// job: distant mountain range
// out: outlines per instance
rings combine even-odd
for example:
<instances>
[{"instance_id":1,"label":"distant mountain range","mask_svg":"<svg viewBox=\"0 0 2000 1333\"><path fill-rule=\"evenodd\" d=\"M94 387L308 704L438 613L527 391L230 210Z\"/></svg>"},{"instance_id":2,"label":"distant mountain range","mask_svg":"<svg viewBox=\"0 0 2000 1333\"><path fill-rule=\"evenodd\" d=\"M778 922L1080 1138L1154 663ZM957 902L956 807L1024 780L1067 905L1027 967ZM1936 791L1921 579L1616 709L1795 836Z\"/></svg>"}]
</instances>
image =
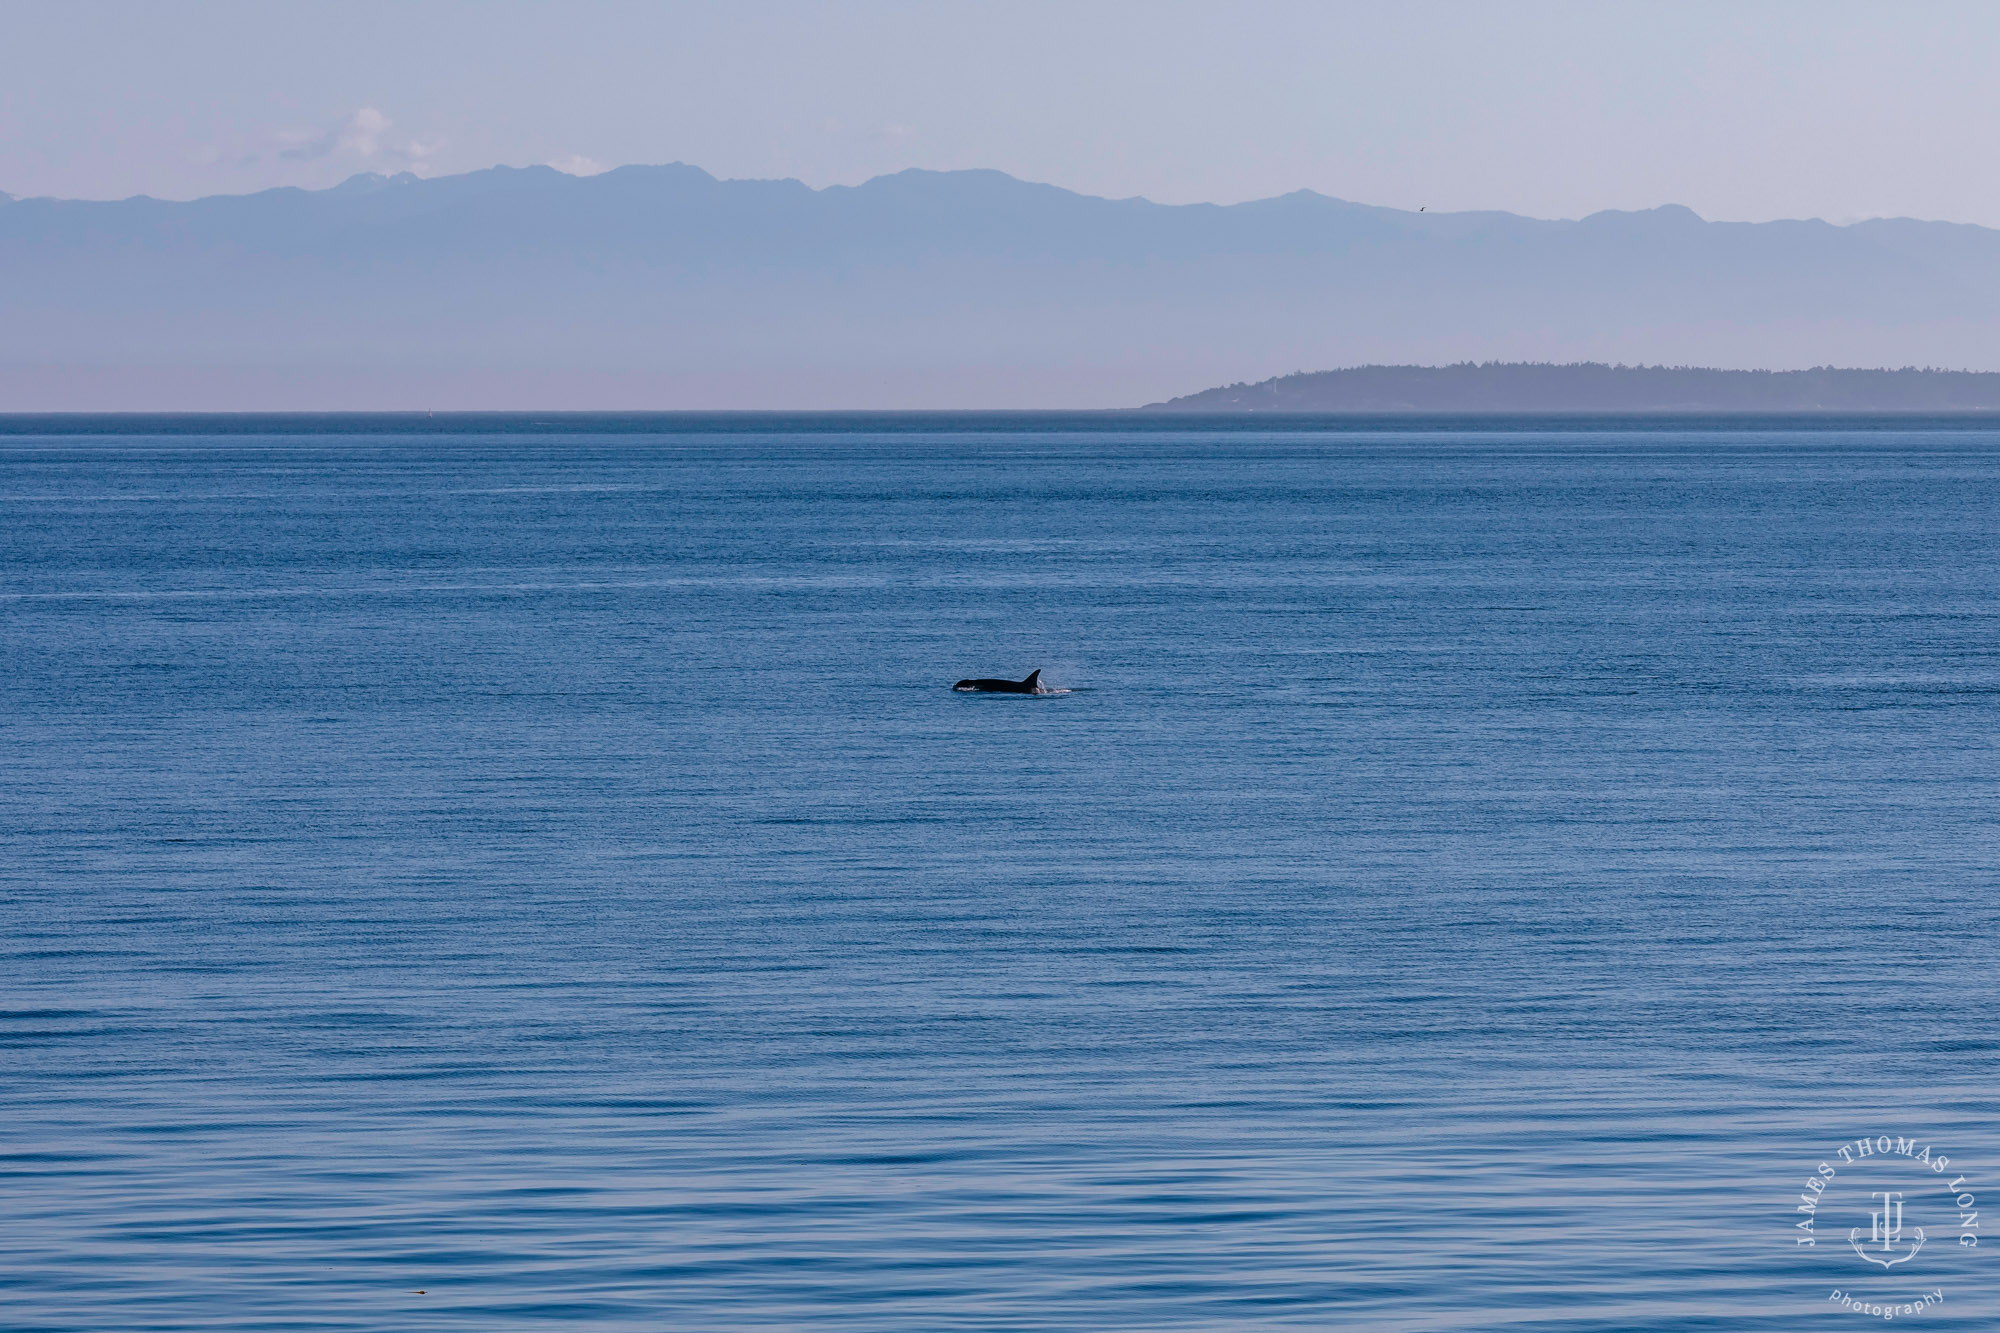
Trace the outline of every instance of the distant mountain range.
<instances>
[{"instance_id":1,"label":"distant mountain range","mask_svg":"<svg viewBox=\"0 0 2000 1333\"><path fill-rule=\"evenodd\" d=\"M1408 213L1304 193L1224 207L1094 198L985 171L905 173L817 191L794 181L725 181L677 164L571 177L548 168L499 168L446 178L359 176L336 188L178 201L0 200L0 409L1114 407L1317 365L1580 360L1756 366L1928 364L2000 370L2000 231L1920 221L1711 223L1678 206L1549 222L1500 213Z\"/></svg>"},{"instance_id":2,"label":"distant mountain range","mask_svg":"<svg viewBox=\"0 0 2000 1333\"><path fill-rule=\"evenodd\" d=\"M1439 367L1371 365L1222 386L1149 406L1154 410L1218 412L1817 412L1935 412L2000 411L2000 373L1918 369L1848 369L1829 367L1781 371L1626 365L1469 362Z\"/></svg>"}]
</instances>

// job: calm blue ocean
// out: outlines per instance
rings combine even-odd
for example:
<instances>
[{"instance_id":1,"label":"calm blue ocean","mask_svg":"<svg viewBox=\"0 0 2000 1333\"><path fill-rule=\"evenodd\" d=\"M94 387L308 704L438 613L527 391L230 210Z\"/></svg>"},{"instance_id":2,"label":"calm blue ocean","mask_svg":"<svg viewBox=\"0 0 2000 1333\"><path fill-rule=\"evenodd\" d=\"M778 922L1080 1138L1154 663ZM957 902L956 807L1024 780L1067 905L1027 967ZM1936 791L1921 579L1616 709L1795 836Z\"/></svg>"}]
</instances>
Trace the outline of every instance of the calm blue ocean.
<instances>
[{"instance_id":1,"label":"calm blue ocean","mask_svg":"<svg viewBox=\"0 0 2000 1333\"><path fill-rule=\"evenodd\" d=\"M1905 1301L1942 1291L1919 1325L1974 1329L2000 1323L2000 1238L1975 1248L1945 1182L2000 1212L2000 428L1953 421L1222 421L981 417L20 420L0 426L0 1325L11 1330L981 1329L1798 1330L1871 1327L1829 1293ZM1068 694L957 696L953 680L1037 669ZM1894 1266L1857 1253L1886 1192L1907 1194ZM1796 1209L1820 1162L1838 1168L1809 1248ZM1836 1151L1886 1134L1953 1160Z\"/></svg>"}]
</instances>

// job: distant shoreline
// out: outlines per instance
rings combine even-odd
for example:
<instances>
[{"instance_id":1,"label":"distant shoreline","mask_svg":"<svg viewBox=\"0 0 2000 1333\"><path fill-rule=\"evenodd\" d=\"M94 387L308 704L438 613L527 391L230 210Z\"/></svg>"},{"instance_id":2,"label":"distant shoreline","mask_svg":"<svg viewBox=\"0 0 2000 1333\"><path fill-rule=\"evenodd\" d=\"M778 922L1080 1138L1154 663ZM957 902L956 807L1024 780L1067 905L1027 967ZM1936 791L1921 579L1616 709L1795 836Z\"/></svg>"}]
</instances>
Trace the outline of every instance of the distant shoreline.
<instances>
[{"instance_id":1,"label":"distant shoreline","mask_svg":"<svg viewBox=\"0 0 2000 1333\"><path fill-rule=\"evenodd\" d=\"M2000 372L1958 370L1818 367L1785 371L1576 363L1464 362L1445 366L1367 365L1222 386L1147 406L1144 411L1198 413L1392 413L1836 414L1914 414L2000 412Z\"/></svg>"},{"instance_id":2,"label":"distant shoreline","mask_svg":"<svg viewBox=\"0 0 2000 1333\"><path fill-rule=\"evenodd\" d=\"M1886 410L1541 409L1537 410L1420 409L1276 410L1252 408L1188 409L1155 405L1147 408L1067 409L585 410L106 412L0 413L0 448L9 440L201 436L218 437L320 437L393 435L406 437L670 435L721 436L772 431L824 436L957 434L1162 433L1193 430L1206 433L1497 432L1659 431L1724 428L1750 432L1845 429L1991 430L2000 427L2000 409Z\"/></svg>"}]
</instances>

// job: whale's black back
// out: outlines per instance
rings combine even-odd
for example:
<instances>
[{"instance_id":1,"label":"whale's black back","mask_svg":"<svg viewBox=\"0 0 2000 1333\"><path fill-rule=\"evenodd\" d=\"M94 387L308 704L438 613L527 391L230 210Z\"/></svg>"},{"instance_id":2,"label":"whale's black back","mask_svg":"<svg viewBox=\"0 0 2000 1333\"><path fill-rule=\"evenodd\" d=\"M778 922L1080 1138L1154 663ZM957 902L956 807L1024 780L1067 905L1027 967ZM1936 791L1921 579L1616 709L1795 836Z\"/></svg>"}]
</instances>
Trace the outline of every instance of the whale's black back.
<instances>
[{"instance_id":1,"label":"whale's black back","mask_svg":"<svg viewBox=\"0 0 2000 1333\"><path fill-rule=\"evenodd\" d=\"M988 678L966 679L958 681L953 688L962 691L1019 693L1031 694L1041 692L1040 678L1041 670L1037 669L1022 681Z\"/></svg>"}]
</instances>

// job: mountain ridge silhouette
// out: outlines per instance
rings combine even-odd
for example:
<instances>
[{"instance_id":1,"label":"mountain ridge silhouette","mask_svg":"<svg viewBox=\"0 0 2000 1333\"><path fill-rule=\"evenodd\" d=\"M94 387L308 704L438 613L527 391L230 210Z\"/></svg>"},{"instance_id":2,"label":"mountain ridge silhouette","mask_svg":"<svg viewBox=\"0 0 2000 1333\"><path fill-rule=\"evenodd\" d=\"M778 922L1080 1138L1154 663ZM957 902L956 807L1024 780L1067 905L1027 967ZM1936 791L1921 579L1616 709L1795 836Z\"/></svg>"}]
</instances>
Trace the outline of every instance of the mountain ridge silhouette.
<instances>
[{"instance_id":1,"label":"mountain ridge silhouette","mask_svg":"<svg viewBox=\"0 0 2000 1333\"><path fill-rule=\"evenodd\" d=\"M327 190L282 189L185 201L11 199L0 213L0 410L1120 407L1319 365L1594 361L1727 367L2000 363L2000 230L1920 221L1712 223L1677 205L1551 221L1498 212L1408 212L1305 191L1225 206L1101 198L988 171L909 171L816 190L794 180L724 180L677 162L573 177L548 167L502 167L437 178L361 174Z\"/></svg>"}]
</instances>

